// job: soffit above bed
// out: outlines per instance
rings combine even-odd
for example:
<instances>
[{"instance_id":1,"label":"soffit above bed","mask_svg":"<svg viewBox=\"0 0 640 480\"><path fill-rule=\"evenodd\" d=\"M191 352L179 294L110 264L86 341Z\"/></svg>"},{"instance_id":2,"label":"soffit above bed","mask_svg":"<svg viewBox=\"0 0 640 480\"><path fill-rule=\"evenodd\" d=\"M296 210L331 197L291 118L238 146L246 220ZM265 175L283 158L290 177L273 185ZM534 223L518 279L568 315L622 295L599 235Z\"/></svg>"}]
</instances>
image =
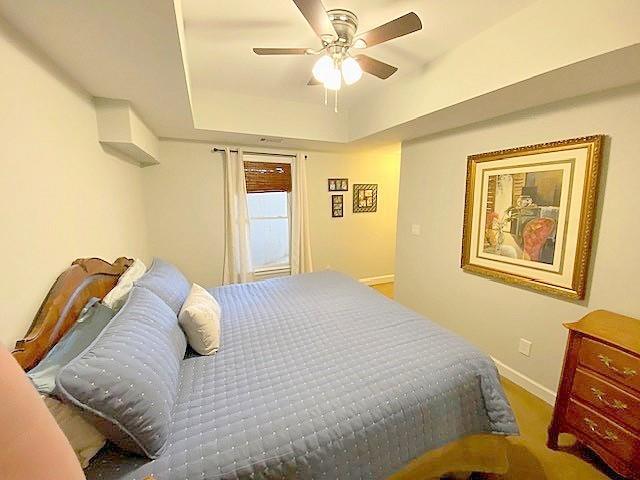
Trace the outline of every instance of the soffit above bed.
<instances>
[{"instance_id":1,"label":"soffit above bed","mask_svg":"<svg viewBox=\"0 0 640 480\"><path fill-rule=\"evenodd\" d=\"M98 140L106 148L112 148L125 155L141 166L148 166L158 164L159 150L158 140L133 109L129 101L117 99L95 98L94 102L98 127Z\"/></svg>"},{"instance_id":2,"label":"soffit above bed","mask_svg":"<svg viewBox=\"0 0 640 480\"><path fill-rule=\"evenodd\" d=\"M410 139L562 99L640 81L640 31L636 28L640 15L640 3L623 1L571 0L562 3L549 0L490 0L480 10L474 0L458 2L324 0L325 8L348 8L357 12L363 30L412 10L419 14L424 26L422 31L389 44L372 47L368 53L402 68L395 79L384 82L368 77L342 95L343 102L338 115L323 105L320 91L305 86L314 57L268 59L252 55L252 46L289 46L293 38L309 46L317 39L292 2L231 2L138 0L112 3L106 10L101 2L74 0L51 2L0 0L0 15L93 96L127 99L158 136L257 146L262 136L284 137L279 147L315 150L346 150Z\"/></svg>"}]
</instances>

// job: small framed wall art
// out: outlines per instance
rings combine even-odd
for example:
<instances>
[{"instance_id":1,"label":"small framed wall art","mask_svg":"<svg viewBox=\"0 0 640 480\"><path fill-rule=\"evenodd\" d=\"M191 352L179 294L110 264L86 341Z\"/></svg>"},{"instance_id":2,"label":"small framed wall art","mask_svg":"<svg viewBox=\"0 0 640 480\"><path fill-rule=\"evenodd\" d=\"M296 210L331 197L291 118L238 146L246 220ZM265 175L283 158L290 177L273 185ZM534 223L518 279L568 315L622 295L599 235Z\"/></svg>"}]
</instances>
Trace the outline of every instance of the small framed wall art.
<instances>
[{"instance_id":1,"label":"small framed wall art","mask_svg":"<svg viewBox=\"0 0 640 480\"><path fill-rule=\"evenodd\" d=\"M348 179L346 178L331 178L329 179L328 180L328 190L331 191L348 191Z\"/></svg>"},{"instance_id":2,"label":"small framed wall art","mask_svg":"<svg viewBox=\"0 0 640 480\"><path fill-rule=\"evenodd\" d=\"M590 136L468 156L468 161L461 265L464 270L540 291L574 299L583 299L585 295L601 165L604 135Z\"/></svg>"},{"instance_id":3,"label":"small framed wall art","mask_svg":"<svg viewBox=\"0 0 640 480\"><path fill-rule=\"evenodd\" d=\"M332 218L339 218L344 216L343 199L343 195L332 195Z\"/></svg>"},{"instance_id":4,"label":"small framed wall art","mask_svg":"<svg viewBox=\"0 0 640 480\"><path fill-rule=\"evenodd\" d=\"M353 213L373 212L377 212L377 184L353 184Z\"/></svg>"}]
</instances>

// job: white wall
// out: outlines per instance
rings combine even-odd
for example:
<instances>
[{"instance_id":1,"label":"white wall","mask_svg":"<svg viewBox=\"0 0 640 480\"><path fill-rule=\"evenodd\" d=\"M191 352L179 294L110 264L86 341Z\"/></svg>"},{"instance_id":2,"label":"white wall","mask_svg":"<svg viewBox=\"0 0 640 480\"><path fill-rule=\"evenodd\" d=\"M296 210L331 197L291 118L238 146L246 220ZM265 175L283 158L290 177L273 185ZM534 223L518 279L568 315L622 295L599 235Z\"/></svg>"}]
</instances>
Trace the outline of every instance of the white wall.
<instances>
[{"instance_id":1,"label":"white wall","mask_svg":"<svg viewBox=\"0 0 640 480\"><path fill-rule=\"evenodd\" d=\"M348 154L336 154L309 152L307 165L313 258L315 269L330 267L358 278L386 275L394 273L395 228L400 158L399 145L388 148ZM149 232L149 246L152 253L178 265L192 281L208 286L220 284L222 276L224 237L223 163L221 153L211 154L211 144L197 142L162 140L160 144L160 164L144 169L145 198ZM379 183L378 213L351 214L351 190L354 183ZM345 218L331 219L330 194L327 190L328 177L349 177L350 188L345 197Z\"/></svg>"},{"instance_id":2,"label":"white wall","mask_svg":"<svg viewBox=\"0 0 640 480\"><path fill-rule=\"evenodd\" d=\"M640 120L640 86L633 86L527 111L462 129L403 144L397 241L396 288L397 299L465 337L504 363L550 390L556 391L567 334L561 323L575 321L591 310L602 308L640 318L640 298L638 282L640 224L637 205L640 141L637 131ZM471 154L598 133L609 135L606 147L592 262L590 287L587 299L581 302L566 301L463 272L460 267L460 260L466 167L466 157ZM522 337L533 341L532 355L528 358L517 353L518 340ZM412 223L422 224L422 236L412 236L410 232Z\"/></svg>"},{"instance_id":3,"label":"white wall","mask_svg":"<svg viewBox=\"0 0 640 480\"><path fill-rule=\"evenodd\" d=\"M147 258L146 233L140 168L104 152L98 142L95 111L91 99L67 80L63 75L35 53L0 20L0 57L2 61L0 80L0 213L2 231L0 235L0 262L3 268L0 283L0 303L2 310L0 325L0 342L12 348L16 339L24 335L53 281L75 258L87 256L96 256L111 260L123 255Z\"/></svg>"}]
</instances>

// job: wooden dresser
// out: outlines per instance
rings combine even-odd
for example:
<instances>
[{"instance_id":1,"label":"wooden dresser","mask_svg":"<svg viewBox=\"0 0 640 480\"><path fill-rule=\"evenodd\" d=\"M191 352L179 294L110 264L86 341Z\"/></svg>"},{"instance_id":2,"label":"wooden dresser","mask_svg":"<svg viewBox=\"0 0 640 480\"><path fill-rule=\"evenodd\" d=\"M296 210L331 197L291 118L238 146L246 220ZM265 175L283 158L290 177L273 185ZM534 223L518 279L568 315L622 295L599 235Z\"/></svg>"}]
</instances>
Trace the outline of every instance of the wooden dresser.
<instances>
[{"instance_id":1,"label":"wooden dresser","mask_svg":"<svg viewBox=\"0 0 640 480\"><path fill-rule=\"evenodd\" d=\"M616 472L629 479L640 480L640 320L600 310L591 313L578 322L564 325L570 330L561 379L547 444L550 449L558 449L558 434L564 432L574 434L578 441L594 451Z\"/></svg>"}]
</instances>

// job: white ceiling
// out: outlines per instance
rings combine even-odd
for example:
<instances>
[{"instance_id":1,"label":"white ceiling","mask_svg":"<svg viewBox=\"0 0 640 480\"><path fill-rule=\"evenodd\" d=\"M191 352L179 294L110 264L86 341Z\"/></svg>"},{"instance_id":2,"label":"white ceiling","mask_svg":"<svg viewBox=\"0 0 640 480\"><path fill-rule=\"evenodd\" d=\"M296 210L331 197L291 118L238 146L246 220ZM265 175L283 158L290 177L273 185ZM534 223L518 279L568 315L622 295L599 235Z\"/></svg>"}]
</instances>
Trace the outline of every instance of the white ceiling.
<instances>
[{"instance_id":1,"label":"white ceiling","mask_svg":"<svg viewBox=\"0 0 640 480\"><path fill-rule=\"evenodd\" d=\"M27 41L40 50L85 90L94 96L130 100L146 121L151 123L156 134L181 129L187 131L193 128L186 78L183 67L173 2L154 0L109 1L99 0L0 0L0 14L27 37Z\"/></svg>"},{"instance_id":2,"label":"white ceiling","mask_svg":"<svg viewBox=\"0 0 640 480\"><path fill-rule=\"evenodd\" d=\"M423 19L422 31L366 50L367 54L399 67L399 72L386 82L370 76L341 92L341 110L338 115L322 104L322 88L306 87L314 57L257 57L251 47L317 47L315 35L291 0L0 0L0 14L24 39L24 47L32 50L50 68L52 64L92 96L129 100L156 135L234 145L262 145L261 137L282 137L276 148L319 150L346 150L406 140L564 98L640 81L640 1L603 0L324 0L325 7L352 9L359 17L362 32L414 10Z\"/></svg>"},{"instance_id":3,"label":"white ceiling","mask_svg":"<svg viewBox=\"0 0 640 480\"><path fill-rule=\"evenodd\" d=\"M283 56L259 57L252 52L252 47L293 47L320 48L320 41L291 0L251 1L225 0L221 1L201 0L182 0L187 56L192 90L226 91L247 95L318 104L325 94L321 87L307 87L316 56ZM399 71L386 82L367 74L355 85L343 88L340 93L342 104L346 106L365 99L382 87L389 87L423 68L431 61L533 2L534 0L414 0L324 0L325 9L343 8L353 11L359 18L359 32L364 32L414 10L422 20L423 30L367 49L366 54L398 67Z\"/></svg>"}]
</instances>

